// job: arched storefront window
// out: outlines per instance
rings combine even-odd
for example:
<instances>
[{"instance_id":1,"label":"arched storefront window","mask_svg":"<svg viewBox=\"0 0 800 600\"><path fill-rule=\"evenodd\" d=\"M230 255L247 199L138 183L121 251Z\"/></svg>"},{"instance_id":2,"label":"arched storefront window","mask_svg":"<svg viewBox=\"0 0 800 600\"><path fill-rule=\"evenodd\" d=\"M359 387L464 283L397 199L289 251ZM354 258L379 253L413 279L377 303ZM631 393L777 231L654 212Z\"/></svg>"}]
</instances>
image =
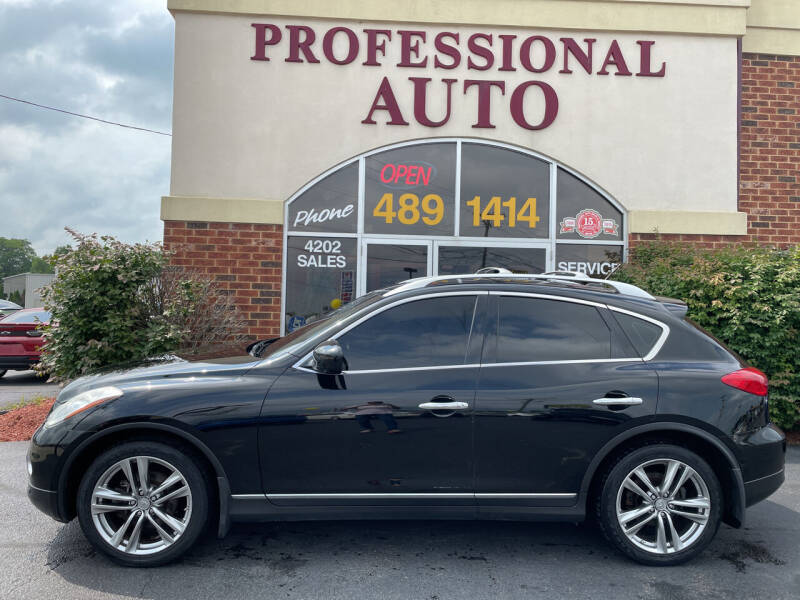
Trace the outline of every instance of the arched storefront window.
<instances>
[{"instance_id":1,"label":"arched storefront window","mask_svg":"<svg viewBox=\"0 0 800 600\"><path fill-rule=\"evenodd\" d=\"M367 292L405 279L439 275L471 273L488 266L503 267L517 273L537 273L551 270L580 271L595 276L606 276L627 255L626 213L611 197L565 166L537 154L505 144L467 139L433 139L400 144L375 150L337 166L306 185L286 203L285 218L282 310L284 331L290 331L325 314Z\"/></svg>"}]
</instances>

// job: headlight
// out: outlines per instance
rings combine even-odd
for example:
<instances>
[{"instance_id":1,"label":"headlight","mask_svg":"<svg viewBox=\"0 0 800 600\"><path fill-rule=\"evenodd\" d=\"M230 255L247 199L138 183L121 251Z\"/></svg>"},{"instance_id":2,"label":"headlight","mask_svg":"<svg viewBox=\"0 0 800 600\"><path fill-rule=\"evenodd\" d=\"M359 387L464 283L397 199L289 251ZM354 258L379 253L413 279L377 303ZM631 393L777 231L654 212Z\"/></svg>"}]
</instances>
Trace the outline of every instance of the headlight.
<instances>
[{"instance_id":1,"label":"headlight","mask_svg":"<svg viewBox=\"0 0 800 600\"><path fill-rule=\"evenodd\" d=\"M51 427L77 414L102 403L119 397L123 395L122 390L112 386L107 386L83 392L77 395L63 403L58 405L51 411L44 424L45 427Z\"/></svg>"}]
</instances>

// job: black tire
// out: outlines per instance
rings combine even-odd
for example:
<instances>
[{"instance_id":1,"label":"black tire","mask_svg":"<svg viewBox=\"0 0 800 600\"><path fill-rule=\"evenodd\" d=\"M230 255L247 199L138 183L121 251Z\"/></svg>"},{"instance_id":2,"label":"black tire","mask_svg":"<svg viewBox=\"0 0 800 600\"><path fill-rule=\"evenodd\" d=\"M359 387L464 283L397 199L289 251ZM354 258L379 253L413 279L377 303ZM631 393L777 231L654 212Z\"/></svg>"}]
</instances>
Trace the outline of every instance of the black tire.
<instances>
[{"instance_id":1,"label":"black tire","mask_svg":"<svg viewBox=\"0 0 800 600\"><path fill-rule=\"evenodd\" d=\"M98 456L84 474L79 487L77 497L77 511L80 524L85 535L95 548L108 556L117 563L133 567L151 567L163 565L177 559L192 546L204 530L208 518L210 482L195 458L191 455L174 446L163 443L150 441L132 441L110 449ZM191 508L185 528L170 545L151 554L131 554L113 547L100 533L92 515L92 497L95 486L103 475L119 461L138 456L151 457L165 462L178 471L185 481L191 493ZM142 532L148 527L155 531L152 525L144 525ZM167 530L174 535L175 531Z\"/></svg>"},{"instance_id":2,"label":"black tire","mask_svg":"<svg viewBox=\"0 0 800 600\"><path fill-rule=\"evenodd\" d=\"M7 372L7 370L0 370L0 378L2 378Z\"/></svg>"},{"instance_id":3,"label":"black tire","mask_svg":"<svg viewBox=\"0 0 800 600\"><path fill-rule=\"evenodd\" d=\"M640 563L652 566L670 566L686 562L701 553L713 539L718 529L723 509L723 497L718 480L712 468L698 455L685 448L666 443L655 443L632 449L619 457L608 469L602 479L596 504L597 521L603 534L612 545L628 557ZM668 529L667 535L673 547L666 553L658 553L655 548L647 550L640 547L625 534L617 516L617 506L618 496L630 501L632 497L643 508L648 506L638 495L627 489L620 491L626 479L637 467L647 464L658 470L660 460L675 460L691 467L706 485L710 506L704 513L707 519L704 529L685 547L676 551ZM638 519L631 521L634 525L649 517L654 519L651 525L645 526L653 528L653 535L657 537L657 524L663 513L653 508ZM676 528L680 535L680 526L690 528L693 521L675 516ZM683 484L691 489L697 489L696 483ZM642 538L650 530L642 528ZM652 474L655 479L659 474L657 470ZM674 514L669 511L671 520Z\"/></svg>"}]
</instances>

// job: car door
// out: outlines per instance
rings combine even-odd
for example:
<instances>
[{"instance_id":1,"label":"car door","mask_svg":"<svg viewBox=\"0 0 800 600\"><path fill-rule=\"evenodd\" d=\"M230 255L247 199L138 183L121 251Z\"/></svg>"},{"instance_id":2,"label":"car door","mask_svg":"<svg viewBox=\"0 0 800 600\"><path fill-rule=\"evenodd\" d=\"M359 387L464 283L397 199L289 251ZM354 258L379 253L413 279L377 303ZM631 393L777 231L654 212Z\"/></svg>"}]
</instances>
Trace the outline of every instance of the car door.
<instances>
[{"instance_id":1,"label":"car door","mask_svg":"<svg viewBox=\"0 0 800 600\"><path fill-rule=\"evenodd\" d=\"M475 425L476 493L480 507L507 504L534 506L568 506L575 503L582 479L591 460L605 443L636 421L655 413L658 394L657 374L639 357L606 307L600 304L563 297L521 293L492 292L490 309L495 324L486 341L476 399Z\"/></svg>"},{"instance_id":2,"label":"car door","mask_svg":"<svg viewBox=\"0 0 800 600\"><path fill-rule=\"evenodd\" d=\"M485 292L451 292L404 299L385 305L334 335L342 348L347 367L340 376L316 373L308 356L286 371L270 389L262 410L260 433L261 470L268 500L278 505L417 504L453 504L474 505L474 470L472 440L472 418L483 333L472 332L479 312L478 300L488 298Z\"/></svg>"}]
</instances>

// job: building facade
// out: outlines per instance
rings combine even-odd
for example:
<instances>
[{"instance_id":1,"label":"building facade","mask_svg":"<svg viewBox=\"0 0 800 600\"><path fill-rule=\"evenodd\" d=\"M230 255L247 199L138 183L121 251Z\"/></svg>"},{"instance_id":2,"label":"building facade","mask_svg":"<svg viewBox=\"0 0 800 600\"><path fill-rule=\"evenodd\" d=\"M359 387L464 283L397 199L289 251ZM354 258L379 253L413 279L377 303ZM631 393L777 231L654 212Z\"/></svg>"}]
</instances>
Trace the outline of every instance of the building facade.
<instances>
[{"instance_id":1,"label":"building facade","mask_svg":"<svg viewBox=\"0 0 800 600\"><path fill-rule=\"evenodd\" d=\"M234 295L255 338L288 332L373 289L405 278L473 271L485 266L502 266L521 273L560 269L605 275L640 241L659 237L713 246L742 242L783 245L800 243L800 8L794 0L436 0L423 2L292 0L168 0L176 25L171 195L162 198L165 244L175 251L174 264L208 273Z\"/></svg>"},{"instance_id":2,"label":"building facade","mask_svg":"<svg viewBox=\"0 0 800 600\"><path fill-rule=\"evenodd\" d=\"M38 308L42 306L42 299L40 293L41 288L51 283L55 276L52 274L28 273L23 273L3 278L3 286L4 294L10 298L12 296L19 299L19 303L24 308Z\"/></svg>"}]
</instances>

